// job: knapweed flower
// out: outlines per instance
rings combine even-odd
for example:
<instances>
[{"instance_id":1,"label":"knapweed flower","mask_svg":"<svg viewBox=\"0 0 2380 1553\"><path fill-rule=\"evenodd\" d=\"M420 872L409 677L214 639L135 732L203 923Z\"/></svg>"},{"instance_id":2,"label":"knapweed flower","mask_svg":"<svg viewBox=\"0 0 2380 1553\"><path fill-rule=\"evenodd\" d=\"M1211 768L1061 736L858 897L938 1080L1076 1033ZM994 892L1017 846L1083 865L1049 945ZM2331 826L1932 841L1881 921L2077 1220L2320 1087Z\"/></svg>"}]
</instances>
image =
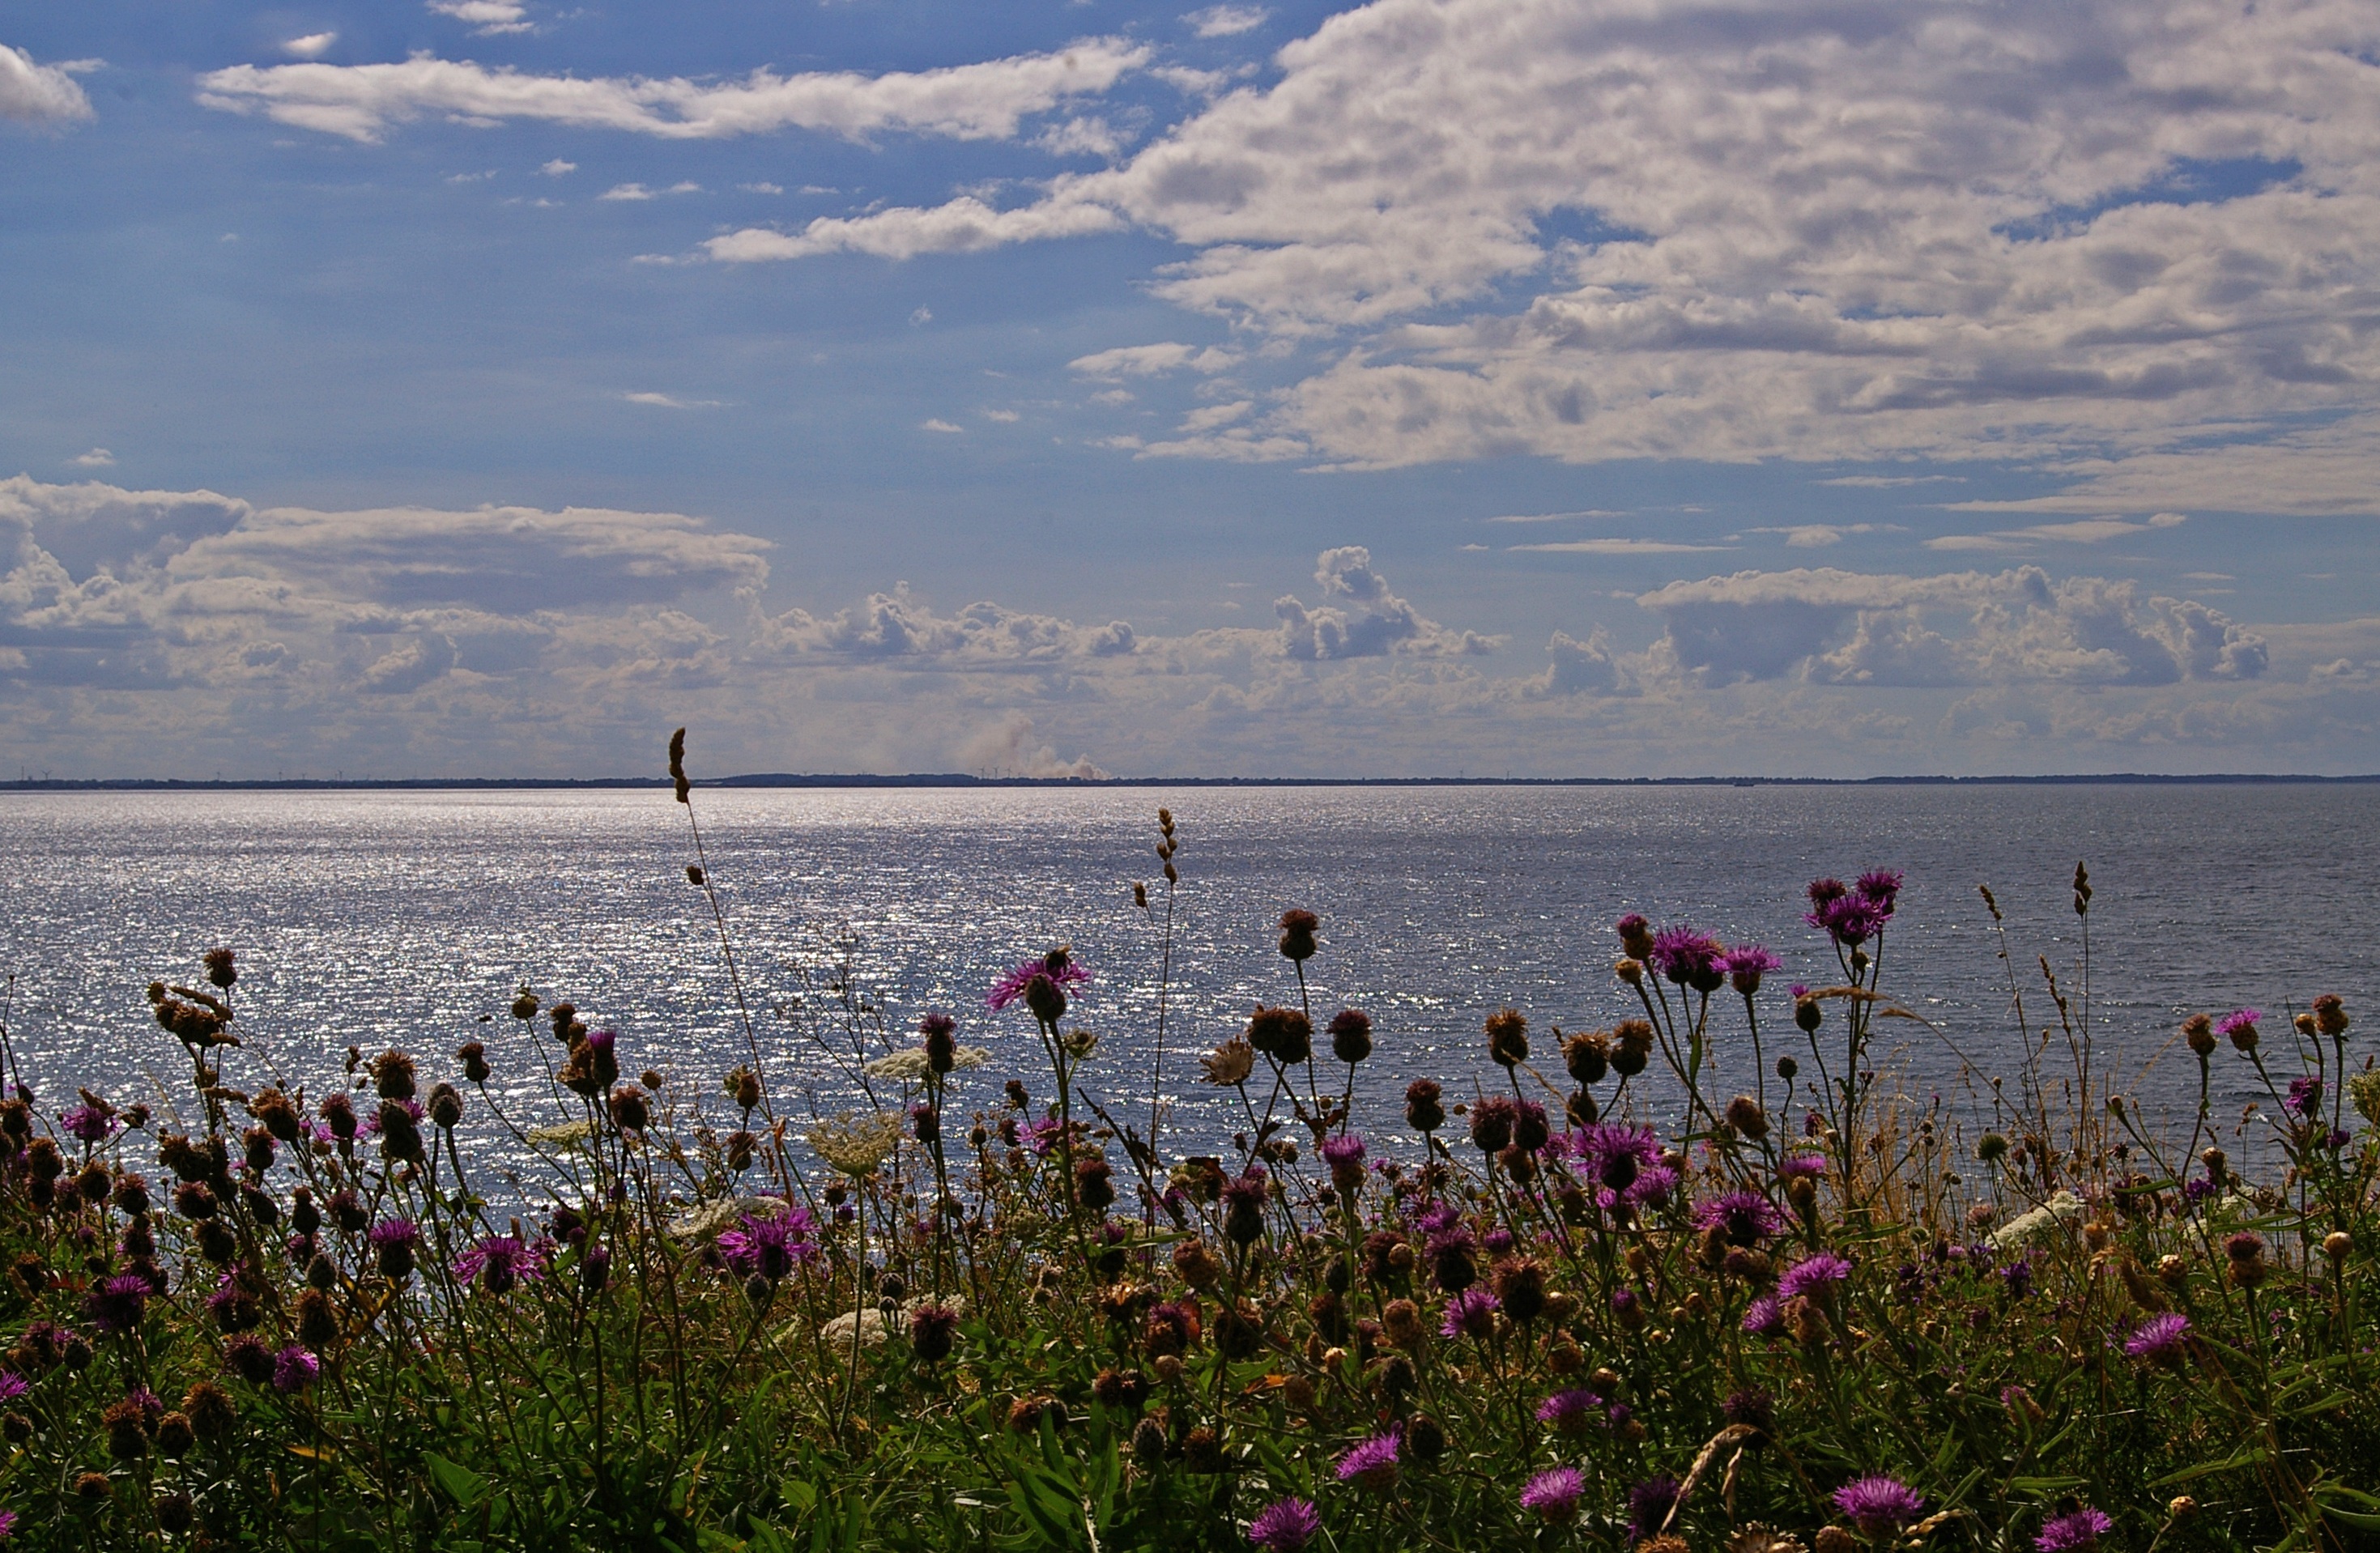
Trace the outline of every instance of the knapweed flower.
<instances>
[{"instance_id":1,"label":"knapweed flower","mask_svg":"<svg viewBox=\"0 0 2380 1553\"><path fill-rule=\"evenodd\" d=\"M112 1277L85 1293L84 1310L94 1329L104 1335L137 1330L143 1317L146 1301L153 1292L148 1280L138 1274L125 1273Z\"/></svg>"},{"instance_id":2,"label":"knapweed flower","mask_svg":"<svg viewBox=\"0 0 2380 1553\"><path fill-rule=\"evenodd\" d=\"M1656 937L1645 959L1655 970L1674 983L1706 993L1716 989L1725 980L1724 947L1716 940L1691 928L1679 926L1662 929Z\"/></svg>"},{"instance_id":3,"label":"knapweed flower","mask_svg":"<svg viewBox=\"0 0 2380 1553\"><path fill-rule=\"evenodd\" d=\"M1447 1303L1439 1335L1451 1339L1464 1335L1482 1341L1494 1334L1494 1316L1500 1307L1500 1300L1486 1289L1475 1285L1463 1290Z\"/></svg>"},{"instance_id":4,"label":"knapweed flower","mask_svg":"<svg viewBox=\"0 0 2380 1553\"><path fill-rule=\"evenodd\" d=\"M1312 1501L1292 1496L1277 1501L1257 1514L1249 1525L1247 1535L1252 1545L1271 1553L1299 1553L1318 1532L1322 1522Z\"/></svg>"},{"instance_id":5,"label":"knapweed flower","mask_svg":"<svg viewBox=\"0 0 2380 1553\"><path fill-rule=\"evenodd\" d=\"M1366 1149L1366 1140L1360 1134L1345 1134L1326 1137L1320 1145L1320 1153L1330 1169L1334 1187L1342 1193L1353 1192L1362 1184Z\"/></svg>"},{"instance_id":6,"label":"knapweed flower","mask_svg":"<svg viewBox=\"0 0 2380 1553\"><path fill-rule=\"evenodd\" d=\"M1337 1466L1337 1478L1376 1492L1393 1487L1399 1476L1401 1433L1392 1427L1389 1432L1373 1437L1358 1444L1342 1456Z\"/></svg>"},{"instance_id":7,"label":"knapweed flower","mask_svg":"<svg viewBox=\"0 0 2380 1553\"><path fill-rule=\"evenodd\" d=\"M809 1241L814 1222L806 1209L795 1205L773 1217L744 1217L739 1226L719 1235L718 1247L730 1267L742 1277L759 1276L773 1283L785 1278L796 1264L816 1257L819 1248Z\"/></svg>"},{"instance_id":8,"label":"knapweed flower","mask_svg":"<svg viewBox=\"0 0 2380 1553\"><path fill-rule=\"evenodd\" d=\"M104 1100L87 1100L82 1104L68 1110L60 1117L61 1122L70 1135L87 1145L96 1145L105 1141L118 1129L113 1109Z\"/></svg>"},{"instance_id":9,"label":"knapweed flower","mask_svg":"<svg viewBox=\"0 0 2380 1553\"><path fill-rule=\"evenodd\" d=\"M1633 1185L1642 1171L1660 1167L1661 1152L1658 1138L1651 1127L1596 1122L1572 1134L1572 1147L1591 1176L1608 1191L1602 1201L1607 1207L1613 1199L1609 1194L1621 1192Z\"/></svg>"},{"instance_id":10,"label":"knapweed flower","mask_svg":"<svg viewBox=\"0 0 2380 1553\"><path fill-rule=\"evenodd\" d=\"M0 1403L13 1401L28 1393L30 1387L23 1377L12 1371L0 1371Z\"/></svg>"},{"instance_id":11,"label":"knapweed flower","mask_svg":"<svg viewBox=\"0 0 2380 1553\"><path fill-rule=\"evenodd\" d=\"M1680 1497L1681 1484L1675 1479L1664 1474L1639 1483L1629 1491L1628 1499L1630 1518L1629 1538L1632 1543L1658 1535Z\"/></svg>"},{"instance_id":12,"label":"knapweed flower","mask_svg":"<svg viewBox=\"0 0 2380 1553\"><path fill-rule=\"evenodd\" d=\"M1824 1158L1818 1154L1804 1152L1789 1152L1779 1161L1777 1171L1779 1178L1788 1182L1799 1179L1822 1179L1826 1173L1827 1166Z\"/></svg>"},{"instance_id":13,"label":"knapweed flower","mask_svg":"<svg viewBox=\"0 0 2380 1553\"><path fill-rule=\"evenodd\" d=\"M1888 916L1894 911L1898 894L1904 885L1904 877L1900 871L1876 869L1861 874L1852 888L1859 896L1877 905Z\"/></svg>"},{"instance_id":14,"label":"knapweed flower","mask_svg":"<svg viewBox=\"0 0 2380 1553\"><path fill-rule=\"evenodd\" d=\"M1764 1294L1752 1301L1742 1322L1742 1328L1748 1334L1762 1337L1773 1337L1784 1329L1783 1302L1775 1294Z\"/></svg>"},{"instance_id":15,"label":"knapweed flower","mask_svg":"<svg viewBox=\"0 0 2380 1553\"><path fill-rule=\"evenodd\" d=\"M1881 931L1892 909L1859 893L1848 893L1832 899L1805 915L1806 923L1828 933L1840 946L1852 949Z\"/></svg>"},{"instance_id":16,"label":"knapweed flower","mask_svg":"<svg viewBox=\"0 0 2380 1553\"><path fill-rule=\"evenodd\" d=\"M1581 1474L1574 1468L1558 1467L1535 1475L1524 1488L1520 1501L1523 1509L1533 1511L1548 1523L1566 1523L1574 1518L1584 1486Z\"/></svg>"},{"instance_id":17,"label":"knapweed flower","mask_svg":"<svg viewBox=\"0 0 2380 1553\"><path fill-rule=\"evenodd\" d=\"M1824 1300L1835 1286L1846 1280L1852 1271L1852 1264L1840 1256L1822 1252L1808 1256L1787 1270L1779 1280L1778 1292L1782 1301L1797 1297L1809 1297Z\"/></svg>"},{"instance_id":18,"label":"knapweed flower","mask_svg":"<svg viewBox=\"0 0 2380 1553\"><path fill-rule=\"evenodd\" d=\"M1919 1496L1897 1479L1881 1474L1856 1479L1837 1489L1831 1500L1840 1511L1850 1518L1863 1534L1873 1536L1889 1534L1919 1519L1925 1504Z\"/></svg>"},{"instance_id":19,"label":"knapweed flower","mask_svg":"<svg viewBox=\"0 0 2380 1553\"><path fill-rule=\"evenodd\" d=\"M2046 1521L2034 1543L2039 1553L2075 1553L2079 1550L2095 1547L2099 1538L2114 1529L2112 1518L2095 1508L2084 1507L2070 1513Z\"/></svg>"},{"instance_id":20,"label":"knapweed flower","mask_svg":"<svg viewBox=\"0 0 2380 1553\"><path fill-rule=\"evenodd\" d=\"M392 1280L400 1281L410 1276L416 1266L415 1252L419 1241L419 1228L412 1220L395 1216L372 1226L367 1236L369 1244L374 1248L382 1273Z\"/></svg>"},{"instance_id":21,"label":"knapweed flower","mask_svg":"<svg viewBox=\"0 0 2380 1553\"><path fill-rule=\"evenodd\" d=\"M1019 964L994 984L985 1001L989 1009L1000 1011L1021 1000L1039 1017L1044 1006L1054 1006L1057 1012L1047 1016L1051 1023L1065 1011L1064 989L1087 984L1090 974L1073 960L1068 951L1061 949ZM1032 988L1038 980L1045 985L1038 999Z\"/></svg>"},{"instance_id":22,"label":"knapweed flower","mask_svg":"<svg viewBox=\"0 0 2380 1553\"><path fill-rule=\"evenodd\" d=\"M2254 1051L2259 1040L2258 1023L2265 1017L2263 1011L2252 1008L2240 1008L2223 1017L2216 1025L2217 1031L2243 1053Z\"/></svg>"},{"instance_id":23,"label":"knapweed flower","mask_svg":"<svg viewBox=\"0 0 2380 1553\"><path fill-rule=\"evenodd\" d=\"M1582 1435L1603 1419L1604 1400L1595 1392L1580 1388L1571 1388L1555 1392L1541 1402L1536 1412L1536 1418L1565 1436Z\"/></svg>"},{"instance_id":24,"label":"knapweed flower","mask_svg":"<svg viewBox=\"0 0 2380 1553\"><path fill-rule=\"evenodd\" d=\"M2191 1325L2187 1316L2179 1313L2166 1313L2149 1316L2137 1327L2123 1344L2128 1356L2155 1364L2168 1364L2178 1361L2183 1351Z\"/></svg>"},{"instance_id":25,"label":"knapweed flower","mask_svg":"<svg viewBox=\"0 0 2380 1553\"><path fill-rule=\"evenodd\" d=\"M18 1512L11 1510L0 1510L0 1541L11 1539L18 1520Z\"/></svg>"},{"instance_id":26,"label":"knapweed flower","mask_svg":"<svg viewBox=\"0 0 2380 1553\"><path fill-rule=\"evenodd\" d=\"M274 1355L272 1383L276 1389L285 1393L294 1393L304 1390L313 1383L319 1374L320 1365L318 1358L304 1348L292 1344L282 1349Z\"/></svg>"},{"instance_id":27,"label":"knapweed flower","mask_svg":"<svg viewBox=\"0 0 2380 1553\"><path fill-rule=\"evenodd\" d=\"M1781 968L1781 960L1773 952L1758 943L1748 943L1731 947L1725 952L1720 968L1725 972L1735 990L1748 996L1757 992L1765 974Z\"/></svg>"},{"instance_id":28,"label":"knapweed flower","mask_svg":"<svg viewBox=\"0 0 2380 1553\"><path fill-rule=\"evenodd\" d=\"M521 1280L538 1278L543 1270L543 1257L539 1249L512 1235L490 1235L465 1250L455 1263L455 1275L460 1282L477 1282L483 1291L494 1296L510 1292Z\"/></svg>"},{"instance_id":29,"label":"knapweed flower","mask_svg":"<svg viewBox=\"0 0 2380 1553\"><path fill-rule=\"evenodd\" d=\"M1718 1231L1730 1244L1742 1246L1755 1245L1761 1240L1782 1233L1791 1222L1762 1193L1741 1189L1695 1204L1692 1221L1700 1231Z\"/></svg>"},{"instance_id":30,"label":"knapweed flower","mask_svg":"<svg viewBox=\"0 0 2380 1553\"><path fill-rule=\"evenodd\" d=\"M2302 1117L2312 1117L2319 1113L2324 1095L2324 1086L2321 1079L2310 1076L2302 1076L2290 1081L2286 1105L2288 1110Z\"/></svg>"}]
</instances>

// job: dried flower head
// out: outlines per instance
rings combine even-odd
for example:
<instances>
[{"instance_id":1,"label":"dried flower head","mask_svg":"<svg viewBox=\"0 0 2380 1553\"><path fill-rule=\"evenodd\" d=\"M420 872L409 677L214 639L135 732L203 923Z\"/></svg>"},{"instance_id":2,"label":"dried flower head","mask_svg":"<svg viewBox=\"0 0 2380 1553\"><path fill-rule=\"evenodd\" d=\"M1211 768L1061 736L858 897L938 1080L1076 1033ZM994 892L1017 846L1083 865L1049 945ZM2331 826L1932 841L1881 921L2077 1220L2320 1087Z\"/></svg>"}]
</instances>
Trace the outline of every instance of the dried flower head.
<instances>
[{"instance_id":1,"label":"dried flower head","mask_svg":"<svg viewBox=\"0 0 2380 1553\"><path fill-rule=\"evenodd\" d=\"M870 1175L893 1153L904 1127L902 1114L892 1111L867 1112L849 1111L817 1125L806 1136L811 1147L837 1171L858 1180Z\"/></svg>"}]
</instances>

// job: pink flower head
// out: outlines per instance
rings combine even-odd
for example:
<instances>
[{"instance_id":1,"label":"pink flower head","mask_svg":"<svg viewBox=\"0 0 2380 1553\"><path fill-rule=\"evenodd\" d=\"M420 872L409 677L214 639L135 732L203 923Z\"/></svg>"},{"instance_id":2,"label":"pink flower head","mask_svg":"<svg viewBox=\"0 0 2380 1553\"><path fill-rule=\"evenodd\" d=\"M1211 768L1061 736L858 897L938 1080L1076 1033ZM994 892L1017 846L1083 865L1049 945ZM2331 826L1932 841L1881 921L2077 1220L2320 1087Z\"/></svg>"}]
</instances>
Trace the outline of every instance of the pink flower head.
<instances>
[{"instance_id":1,"label":"pink flower head","mask_svg":"<svg viewBox=\"0 0 2380 1553\"><path fill-rule=\"evenodd\" d=\"M1791 1221L1760 1192L1741 1189L1695 1204L1692 1219L1697 1230L1720 1231L1730 1244L1747 1247L1785 1231Z\"/></svg>"},{"instance_id":2,"label":"pink flower head","mask_svg":"<svg viewBox=\"0 0 2380 1553\"><path fill-rule=\"evenodd\" d=\"M1269 1553L1299 1553L1320 1530L1320 1516L1312 1501L1292 1496L1277 1501L1263 1511L1250 1523L1247 1535L1252 1545Z\"/></svg>"},{"instance_id":3,"label":"pink flower head","mask_svg":"<svg viewBox=\"0 0 2380 1553\"><path fill-rule=\"evenodd\" d=\"M1484 1288L1475 1285L1462 1291L1448 1302L1439 1335L1451 1339L1464 1335L1482 1341L1494 1334L1494 1316L1500 1306L1497 1296Z\"/></svg>"},{"instance_id":4,"label":"pink flower head","mask_svg":"<svg viewBox=\"0 0 2380 1553\"><path fill-rule=\"evenodd\" d=\"M1838 943L1847 948L1855 947L1881 931L1892 910L1863 894L1846 894L1833 899L1804 916L1809 925L1828 932Z\"/></svg>"},{"instance_id":5,"label":"pink flower head","mask_svg":"<svg viewBox=\"0 0 2380 1553\"><path fill-rule=\"evenodd\" d=\"M1843 1257L1820 1251L1795 1264L1779 1280L1778 1293L1781 1300L1790 1300L1798 1296L1825 1298L1835 1286L1848 1280L1852 1270L1852 1264Z\"/></svg>"},{"instance_id":6,"label":"pink flower head","mask_svg":"<svg viewBox=\"0 0 2380 1553\"><path fill-rule=\"evenodd\" d=\"M1723 957L1722 967L1736 990L1747 996L1757 992L1765 974L1781 968L1781 960L1766 947L1755 943L1745 943L1728 950Z\"/></svg>"},{"instance_id":7,"label":"pink flower head","mask_svg":"<svg viewBox=\"0 0 2380 1553\"><path fill-rule=\"evenodd\" d=\"M1717 989L1725 977L1724 948L1718 940L1689 927L1676 926L1657 933L1647 959L1654 969L1672 982L1706 993Z\"/></svg>"},{"instance_id":8,"label":"pink flower head","mask_svg":"<svg viewBox=\"0 0 2380 1553\"><path fill-rule=\"evenodd\" d=\"M540 1245L527 1244L513 1235L492 1235L482 1238L455 1259L455 1274L463 1282L476 1281L491 1295L504 1295L523 1279L535 1279L542 1274L544 1258Z\"/></svg>"},{"instance_id":9,"label":"pink flower head","mask_svg":"<svg viewBox=\"0 0 2380 1553\"><path fill-rule=\"evenodd\" d=\"M1050 954L1024 961L997 981L985 1000L990 1010L1002 1010L1026 997L1035 980L1043 980L1062 995L1065 989L1088 983L1089 973L1065 954L1053 951Z\"/></svg>"},{"instance_id":10,"label":"pink flower head","mask_svg":"<svg viewBox=\"0 0 2380 1553\"><path fill-rule=\"evenodd\" d=\"M2112 1517L2095 1508L2084 1507L2068 1514L2048 1520L2034 1544L2040 1553L2074 1553L2095 1547L2099 1538L2113 1530Z\"/></svg>"},{"instance_id":11,"label":"pink flower head","mask_svg":"<svg viewBox=\"0 0 2380 1553\"><path fill-rule=\"evenodd\" d=\"M1764 1294L1752 1301L1742 1322L1742 1328L1748 1334L1763 1337L1773 1336L1783 1329L1782 1301L1775 1294Z\"/></svg>"},{"instance_id":12,"label":"pink flower head","mask_svg":"<svg viewBox=\"0 0 2380 1553\"><path fill-rule=\"evenodd\" d=\"M1574 1518L1584 1486L1582 1475L1576 1468L1558 1467L1536 1474L1526 1485L1521 1496L1521 1506L1549 1523L1566 1523Z\"/></svg>"},{"instance_id":13,"label":"pink flower head","mask_svg":"<svg viewBox=\"0 0 2380 1553\"><path fill-rule=\"evenodd\" d=\"M2150 1316L2140 1324L2123 1344L2128 1356L2155 1363L2164 1363L2180 1357L2191 1326L2188 1317L2179 1313L2167 1313Z\"/></svg>"},{"instance_id":14,"label":"pink flower head","mask_svg":"<svg viewBox=\"0 0 2380 1553\"><path fill-rule=\"evenodd\" d=\"M809 1241L813 1221L806 1208L793 1205L778 1214L765 1218L745 1217L738 1227L721 1233L718 1247L731 1268L747 1279L756 1273L773 1283L786 1277L796 1264L816 1257L819 1249Z\"/></svg>"},{"instance_id":15,"label":"pink flower head","mask_svg":"<svg viewBox=\"0 0 2380 1553\"><path fill-rule=\"evenodd\" d=\"M1778 1177L1788 1182L1801 1178L1822 1179L1828 1171L1823 1156L1806 1152L1792 1152L1785 1155L1778 1165Z\"/></svg>"},{"instance_id":16,"label":"pink flower head","mask_svg":"<svg viewBox=\"0 0 2380 1553\"><path fill-rule=\"evenodd\" d=\"M1365 1488L1379 1491L1392 1487L1398 1479L1400 1468L1401 1430L1393 1427L1387 1432L1368 1438L1350 1450L1337 1464L1337 1477L1343 1482L1352 1482Z\"/></svg>"},{"instance_id":17,"label":"pink flower head","mask_svg":"<svg viewBox=\"0 0 2380 1553\"><path fill-rule=\"evenodd\" d=\"M281 1349L274 1357L272 1382L275 1389L285 1393L301 1392L311 1385L319 1374L320 1363L314 1354L301 1347L293 1344Z\"/></svg>"},{"instance_id":18,"label":"pink flower head","mask_svg":"<svg viewBox=\"0 0 2380 1553\"><path fill-rule=\"evenodd\" d=\"M1900 1480L1881 1474L1856 1479L1838 1489L1831 1498L1837 1509L1852 1521L1863 1534L1875 1536L1895 1532L1919 1519L1925 1504L1922 1498Z\"/></svg>"},{"instance_id":19,"label":"pink flower head","mask_svg":"<svg viewBox=\"0 0 2380 1553\"><path fill-rule=\"evenodd\" d=\"M1573 1436L1585 1433L1590 1426L1602 1421L1604 1400L1597 1394L1582 1388L1571 1388L1555 1392L1540 1403L1536 1413L1536 1418L1564 1435Z\"/></svg>"}]
</instances>

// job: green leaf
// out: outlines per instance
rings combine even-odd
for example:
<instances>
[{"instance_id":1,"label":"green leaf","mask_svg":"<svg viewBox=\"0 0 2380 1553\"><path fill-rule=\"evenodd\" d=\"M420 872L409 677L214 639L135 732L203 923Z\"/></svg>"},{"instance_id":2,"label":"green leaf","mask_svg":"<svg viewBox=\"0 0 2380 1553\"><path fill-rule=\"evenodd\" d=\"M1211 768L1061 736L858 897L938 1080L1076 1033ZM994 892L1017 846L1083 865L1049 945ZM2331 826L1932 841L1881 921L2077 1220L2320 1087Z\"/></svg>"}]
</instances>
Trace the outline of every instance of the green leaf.
<instances>
[{"instance_id":1,"label":"green leaf","mask_svg":"<svg viewBox=\"0 0 2380 1553\"><path fill-rule=\"evenodd\" d=\"M425 1453L425 1462L435 1485L465 1509L475 1506L485 1498L488 1488L484 1479L466 1467L435 1453Z\"/></svg>"}]
</instances>

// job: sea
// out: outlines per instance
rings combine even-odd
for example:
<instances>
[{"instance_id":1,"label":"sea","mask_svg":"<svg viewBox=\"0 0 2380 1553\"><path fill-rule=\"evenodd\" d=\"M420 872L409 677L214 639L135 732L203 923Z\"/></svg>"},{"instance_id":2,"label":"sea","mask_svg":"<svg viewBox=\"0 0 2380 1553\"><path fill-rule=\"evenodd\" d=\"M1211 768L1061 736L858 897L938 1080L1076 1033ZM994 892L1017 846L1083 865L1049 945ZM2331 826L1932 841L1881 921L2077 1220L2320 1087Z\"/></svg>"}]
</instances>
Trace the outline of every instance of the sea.
<instances>
[{"instance_id":1,"label":"sea","mask_svg":"<svg viewBox=\"0 0 2380 1553\"><path fill-rule=\"evenodd\" d=\"M1167 1154L1213 1147L1247 1123L1238 1095L1200 1083L1196 1056L1239 1031L1258 1003L1367 1011L1377 1052L1353 1074L1357 1127L1394 1149L1406 1082L1435 1076L1454 1100L1504 1079L1486 1060L1483 1019L1508 1006L1530 1020L1536 1070L1565 1088L1554 1031L1603 1027L1639 1011L1611 969L1623 913L1767 945L1784 960L1757 998L1764 1061L1808 1049L1791 1025L1790 985L1840 982L1836 952L1803 918L1809 880L1890 867L1907 880L1881 948L1884 993L1910 1017L1881 1020L1868 1065L1971 1138L2034 1062L2054 1095L2077 1074L2068 1025L2089 1042L2093 1072L2161 1127L2188 1127L2199 1070L2174 1033L2190 1012L2260 1007L2275 1072L2292 1074L2288 1014L2333 991L2358 1015L2350 1061L2380 1049L2380 784L2046 784L698 789L684 807L666 790L20 792L0 795L0 948L10 1075L55 1110L79 1088L186 1113L189 1062L148 1012L152 980L201 987L206 950L235 951L237 1050L225 1054L224 1083L338 1087L353 1051L410 1050L429 1080L452 1074L459 1044L487 1044L492 1100L524 1126L556 1120L546 1025L508 1012L521 988L617 1032L623 1069L658 1073L669 1105L720 1110L722 1074L754 1055L798 1133L809 1117L897 1103L862 1064L911 1043L921 1014L947 1010L990 1061L956 1076L961 1109L991 1108L1012 1076L1046 1104L1050 1074L1029 1016L984 1004L1002 972L1062 942L1090 975L1066 1021L1099 1037L1080 1083L1116 1120L1147 1133L1154 1108ZM2251 1065L2226 1048L2213 1063L2215 1122L2250 1157L2269 1145L2271 1099ZM1711 1085L1722 1095L1755 1086L1754 1050L1740 999L1713 1000ZM1278 916L1293 906L1319 916L1321 950L1299 970L1276 951ZM476 1100L465 1135L499 1172L531 1165ZM1174 817L1178 885L1161 877L1160 807ZM1675 1096L1641 1080L1648 1118L1674 1117ZM2072 907L2077 863L2093 887L2087 919ZM1318 1084L1337 1091L1347 1070L1325 1062ZM2069 1001L2059 1020L2044 967Z\"/></svg>"}]
</instances>

